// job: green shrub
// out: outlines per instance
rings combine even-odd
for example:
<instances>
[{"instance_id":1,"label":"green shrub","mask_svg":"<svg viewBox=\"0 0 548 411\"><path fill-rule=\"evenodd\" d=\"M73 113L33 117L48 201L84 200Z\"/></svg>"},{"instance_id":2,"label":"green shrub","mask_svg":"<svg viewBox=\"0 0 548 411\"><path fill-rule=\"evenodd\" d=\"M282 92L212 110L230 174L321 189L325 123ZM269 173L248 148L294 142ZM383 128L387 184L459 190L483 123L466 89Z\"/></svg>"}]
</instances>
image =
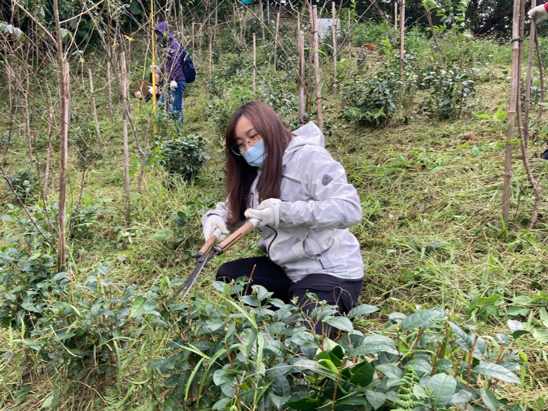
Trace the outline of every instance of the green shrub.
<instances>
[{"instance_id":1,"label":"green shrub","mask_svg":"<svg viewBox=\"0 0 548 411\"><path fill-rule=\"evenodd\" d=\"M171 175L178 175L187 180L194 178L198 173L200 169L210 157L205 151L206 141L204 137L197 135L188 135L187 137L164 141L158 144L158 148L155 151L153 160L159 162Z\"/></svg>"},{"instance_id":2,"label":"green shrub","mask_svg":"<svg viewBox=\"0 0 548 411\"><path fill-rule=\"evenodd\" d=\"M304 326L308 320L296 306L271 298L272 294L260 286L252 286L254 294L239 297L240 303L230 298L248 286L240 280L235 284L214 283L216 297L212 300L197 296L189 305L177 303L170 306L171 316L186 319L177 323L180 336L173 341L173 355L155 360L150 366L165 377L165 386L169 391L163 406L172 410L195 409L233 410L242 403L255 410L289 409L298 410L331 410L412 409L418 406L428 409L462 409L467 406L496 407L505 410L520 410L519 406L508 407L507 400L495 398L496 380L520 385L516 371L525 371L527 366L518 350L509 346L525 332L519 322L509 323L511 339L503 334L497 334L498 342L489 336L485 338L457 325L442 310L417 310L408 315L398 312L391 313L386 328L360 332L354 325L379 308L363 304L350 311L347 317L335 317L334 307L319 304L311 316L338 330L333 340L321 338Z\"/></svg>"},{"instance_id":3,"label":"green shrub","mask_svg":"<svg viewBox=\"0 0 548 411\"><path fill-rule=\"evenodd\" d=\"M14 192L15 196L20 199L24 202L26 202L35 197L37 193L40 188L38 179L36 173L28 167L18 171L8 177L10 183L9 184L4 181L7 185L12 187Z\"/></svg>"},{"instance_id":4,"label":"green shrub","mask_svg":"<svg viewBox=\"0 0 548 411\"><path fill-rule=\"evenodd\" d=\"M427 90L429 94L420 105L421 110L428 114L431 117L435 117L442 120L447 119L455 119L460 118L461 114L469 112L476 104L471 101L476 94L475 81L476 77L479 70L475 69L469 70L456 67L446 70L436 66L426 70L421 76L419 82L420 88Z\"/></svg>"}]
</instances>

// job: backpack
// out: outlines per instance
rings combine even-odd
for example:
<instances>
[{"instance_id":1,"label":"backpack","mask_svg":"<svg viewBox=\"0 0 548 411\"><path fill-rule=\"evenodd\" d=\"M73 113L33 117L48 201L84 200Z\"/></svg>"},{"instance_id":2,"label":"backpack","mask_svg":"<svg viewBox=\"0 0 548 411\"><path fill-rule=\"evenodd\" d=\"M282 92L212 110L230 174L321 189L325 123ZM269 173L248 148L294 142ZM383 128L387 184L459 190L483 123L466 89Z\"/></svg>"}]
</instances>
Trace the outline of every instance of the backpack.
<instances>
[{"instance_id":1,"label":"backpack","mask_svg":"<svg viewBox=\"0 0 548 411\"><path fill-rule=\"evenodd\" d=\"M186 50L184 50L182 56L183 60L183 64L182 69L185 77L186 83L191 83L195 81L196 75L196 71L192 60L189 54Z\"/></svg>"}]
</instances>

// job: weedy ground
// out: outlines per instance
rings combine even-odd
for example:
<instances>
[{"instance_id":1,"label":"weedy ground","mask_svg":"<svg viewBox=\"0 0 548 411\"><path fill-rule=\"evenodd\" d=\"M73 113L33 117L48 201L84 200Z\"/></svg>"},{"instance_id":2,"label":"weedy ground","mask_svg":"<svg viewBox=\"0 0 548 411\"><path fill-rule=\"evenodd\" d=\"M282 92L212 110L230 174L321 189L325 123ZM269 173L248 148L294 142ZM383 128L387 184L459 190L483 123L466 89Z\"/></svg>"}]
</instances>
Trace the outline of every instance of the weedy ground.
<instances>
[{"instance_id":1,"label":"weedy ground","mask_svg":"<svg viewBox=\"0 0 548 411\"><path fill-rule=\"evenodd\" d=\"M533 191L526 177L518 144L513 147L511 217L507 225L501 219L505 138L505 123L464 114L457 120L440 121L421 114L417 108L421 95L410 96L410 102L385 126L375 129L348 123L339 115L343 104L327 80L324 90L325 118L329 128L325 144L335 159L343 164L362 201L364 220L352 230L361 243L366 270L361 302L380 306L381 312L355 325L365 331L387 321L384 313L409 310L413 307L442 307L488 335L505 330L509 318L547 328L548 282L548 204L544 193L538 220L535 230L527 229L532 212ZM108 146L104 158L96 160L84 178L82 203L101 207L89 224L89 235L69 241L69 257L76 281L82 280L92 267L109 260L114 278L137 284L140 289L186 277L194 268L193 256L201 244L201 216L224 197L224 154L221 134L216 128L217 118L207 110L215 96L203 76L194 84L189 86L185 100L185 133L200 134L208 139L207 151L212 157L200 175L191 182L171 178L160 166L148 165L139 186L139 159L134 144L132 148L131 227L125 227L121 109L116 99L116 121L109 120L105 92L98 96L101 132ZM500 105L509 102L509 46L481 45L479 41L475 58L483 65L484 81L478 82L475 112L493 114ZM547 331L540 330L520 339L531 370L523 387L506 386L508 396L532 410L543 410L548 384ZM36 373L32 367L33 351L18 360L0 359L1 386L14 388L10 383L32 384L33 394L24 396L28 409L39 408L52 389L72 377L51 371ZM73 395L60 409L98 409L122 399L120 388L106 382L99 386L69 385ZM224 255L210 261L191 293L208 296L215 269L224 261L257 254L256 235L249 235ZM543 121L530 142L529 153L535 177L547 188L548 163L537 156L545 149ZM142 341L136 340L131 346L144 362L162 355L168 337L148 335L145 329ZM74 205L79 201L81 170L76 161L75 146L71 145L69 198ZM24 142L16 139L6 159L7 170L19 170L25 157ZM74 72L73 109L86 113L88 101L79 89L79 74ZM25 351L6 330L1 330L0 351ZM125 364L126 380L138 381L146 379L138 365ZM0 186L1 213L15 200L5 186ZM358 66L352 64L339 72L342 78L350 78ZM141 142L148 128L143 120L137 129ZM4 410L18 403L4 394ZM134 99L131 103L137 114L147 110ZM446 53L458 55L458 44L451 44ZM213 86L229 89L234 86L228 81ZM1 231L12 228L7 220L0 223ZM365 56L373 67L378 55ZM149 130L148 141L151 146L156 137ZM269 77L260 80L267 89ZM249 85L249 78L238 82ZM356 49L354 55L364 52Z\"/></svg>"}]
</instances>

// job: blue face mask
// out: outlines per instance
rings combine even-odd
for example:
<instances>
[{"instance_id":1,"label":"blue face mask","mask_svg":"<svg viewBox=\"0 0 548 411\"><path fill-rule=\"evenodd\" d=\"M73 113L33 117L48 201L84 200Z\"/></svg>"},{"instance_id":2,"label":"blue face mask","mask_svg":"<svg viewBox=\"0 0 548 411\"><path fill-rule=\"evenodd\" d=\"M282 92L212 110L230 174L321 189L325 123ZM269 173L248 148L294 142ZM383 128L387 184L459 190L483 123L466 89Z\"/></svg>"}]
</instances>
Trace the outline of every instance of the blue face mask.
<instances>
[{"instance_id":1,"label":"blue face mask","mask_svg":"<svg viewBox=\"0 0 548 411\"><path fill-rule=\"evenodd\" d=\"M263 165L265 157L265 151L264 142L262 137L257 143L242 153L242 156L247 162L250 166L261 168Z\"/></svg>"}]
</instances>

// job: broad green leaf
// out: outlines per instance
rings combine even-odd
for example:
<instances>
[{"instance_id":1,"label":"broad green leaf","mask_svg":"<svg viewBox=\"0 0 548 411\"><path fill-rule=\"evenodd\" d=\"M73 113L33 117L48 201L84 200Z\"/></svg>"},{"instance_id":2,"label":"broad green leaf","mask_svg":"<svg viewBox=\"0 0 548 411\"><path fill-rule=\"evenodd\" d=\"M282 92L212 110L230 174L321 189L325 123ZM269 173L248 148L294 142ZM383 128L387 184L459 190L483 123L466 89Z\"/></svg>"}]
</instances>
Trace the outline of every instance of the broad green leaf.
<instances>
[{"instance_id":1,"label":"broad green leaf","mask_svg":"<svg viewBox=\"0 0 548 411\"><path fill-rule=\"evenodd\" d=\"M159 313L153 309L156 308L155 304L148 302L146 298L142 296L135 297L134 303L131 310L130 316L135 317L144 315L149 314L159 315Z\"/></svg>"},{"instance_id":2,"label":"broad green leaf","mask_svg":"<svg viewBox=\"0 0 548 411\"><path fill-rule=\"evenodd\" d=\"M516 375L506 368L500 365L488 362L480 362L480 364L473 368L473 371L480 374L490 378L498 379L505 382L512 383L520 384L520 379Z\"/></svg>"},{"instance_id":3,"label":"broad green leaf","mask_svg":"<svg viewBox=\"0 0 548 411\"><path fill-rule=\"evenodd\" d=\"M386 401L386 396L384 393L371 390L366 390L366 398L367 400L375 410L379 409L382 405L383 406Z\"/></svg>"},{"instance_id":4,"label":"broad green leaf","mask_svg":"<svg viewBox=\"0 0 548 411\"><path fill-rule=\"evenodd\" d=\"M339 371L332 361L327 359L322 359L318 360L318 363L324 367L330 370L336 374L338 374Z\"/></svg>"},{"instance_id":5,"label":"broad green leaf","mask_svg":"<svg viewBox=\"0 0 548 411\"><path fill-rule=\"evenodd\" d=\"M212 408L214 410L220 410L225 408L233 399L231 398L223 398L215 403Z\"/></svg>"},{"instance_id":6,"label":"broad green leaf","mask_svg":"<svg viewBox=\"0 0 548 411\"><path fill-rule=\"evenodd\" d=\"M429 310L425 311L419 311L410 315L405 319L401 322L401 331L405 331L421 327L424 331L428 327L430 322L434 319L443 318L445 313L439 311Z\"/></svg>"},{"instance_id":7,"label":"broad green leaf","mask_svg":"<svg viewBox=\"0 0 548 411\"><path fill-rule=\"evenodd\" d=\"M453 395L450 401L451 404L461 404L469 402L472 398L473 397L471 393L467 391L463 390L461 390Z\"/></svg>"},{"instance_id":8,"label":"broad green leaf","mask_svg":"<svg viewBox=\"0 0 548 411\"><path fill-rule=\"evenodd\" d=\"M213 375L213 379L214 383L218 386L223 385L229 383L235 379L235 377L236 373L232 370L220 369L221 370L216 370Z\"/></svg>"},{"instance_id":9,"label":"broad green leaf","mask_svg":"<svg viewBox=\"0 0 548 411\"><path fill-rule=\"evenodd\" d=\"M354 329L351 322L348 318L344 317L329 317L323 322L330 325L335 328L339 329L343 331L350 332Z\"/></svg>"},{"instance_id":10,"label":"broad green leaf","mask_svg":"<svg viewBox=\"0 0 548 411\"><path fill-rule=\"evenodd\" d=\"M288 402L286 405L293 409L298 410L314 410L318 408L321 404L319 400L317 399L307 397L297 401Z\"/></svg>"},{"instance_id":11,"label":"broad green leaf","mask_svg":"<svg viewBox=\"0 0 548 411\"><path fill-rule=\"evenodd\" d=\"M429 381L427 385L432 391L432 398L434 405L438 408L443 408L447 404L448 404L455 392L457 384L456 380L452 376L442 373L432 376Z\"/></svg>"},{"instance_id":12,"label":"broad green leaf","mask_svg":"<svg viewBox=\"0 0 548 411\"><path fill-rule=\"evenodd\" d=\"M500 407L500 403L499 402L492 391L488 390L490 389L481 388L480 390L480 394L483 401L486 407L491 411L495 411Z\"/></svg>"},{"instance_id":13,"label":"broad green leaf","mask_svg":"<svg viewBox=\"0 0 548 411\"><path fill-rule=\"evenodd\" d=\"M514 320L508 320L507 324L511 332L513 338L516 339L520 337L522 335L529 333L529 331L525 330L522 323L518 321Z\"/></svg>"},{"instance_id":14,"label":"broad green leaf","mask_svg":"<svg viewBox=\"0 0 548 411\"><path fill-rule=\"evenodd\" d=\"M380 364L376 366L376 369L389 378L402 378L404 374L404 372L394 364Z\"/></svg>"},{"instance_id":15,"label":"broad green leaf","mask_svg":"<svg viewBox=\"0 0 548 411\"><path fill-rule=\"evenodd\" d=\"M521 322L514 320L508 320L508 322L507 323L511 333L515 333L513 332L518 331L524 330L523 324Z\"/></svg>"},{"instance_id":16,"label":"broad green leaf","mask_svg":"<svg viewBox=\"0 0 548 411\"><path fill-rule=\"evenodd\" d=\"M289 383L286 377L282 375L278 375L274 383L274 388L277 395L283 398L289 397L291 390L290 384Z\"/></svg>"},{"instance_id":17,"label":"broad green leaf","mask_svg":"<svg viewBox=\"0 0 548 411\"><path fill-rule=\"evenodd\" d=\"M432 369L431 365L425 360L421 359L414 359L410 361L409 361L404 365L407 366L411 366L415 371L418 375L419 377L425 374L430 374L432 370Z\"/></svg>"},{"instance_id":18,"label":"broad green leaf","mask_svg":"<svg viewBox=\"0 0 548 411\"><path fill-rule=\"evenodd\" d=\"M352 376L350 380L351 383L358 385L362 387L366 387L370 385L374 377L375 371L374 363L370 362L364 366L359 368Z\"/></svg>"},{"instance_id":19,"label":"broad green leaf","mask_svg":"<svg viewBox=\"0 0 548 411\"><path fill-rule=\"evenodd\" d=\"M379 309L378 307L371 305L362 304L354 308L347 314L347 318L352 319L358 316L369 314L378 311Z\"/></svg>"},{"instance_id":20,"label":"broad green leaf","mask_svg":"<svg viewBox=\"0 0 548 411\"><path fill-rule=\"evenodd\" d=\"M388 337L380 335L372 335L363 339L360 345L354 348L349 354L349 356L355 356L373 354L371 353L386 352L392 354L398 355L398 351L394 341Z\"/></svg>"}]
</instances>

